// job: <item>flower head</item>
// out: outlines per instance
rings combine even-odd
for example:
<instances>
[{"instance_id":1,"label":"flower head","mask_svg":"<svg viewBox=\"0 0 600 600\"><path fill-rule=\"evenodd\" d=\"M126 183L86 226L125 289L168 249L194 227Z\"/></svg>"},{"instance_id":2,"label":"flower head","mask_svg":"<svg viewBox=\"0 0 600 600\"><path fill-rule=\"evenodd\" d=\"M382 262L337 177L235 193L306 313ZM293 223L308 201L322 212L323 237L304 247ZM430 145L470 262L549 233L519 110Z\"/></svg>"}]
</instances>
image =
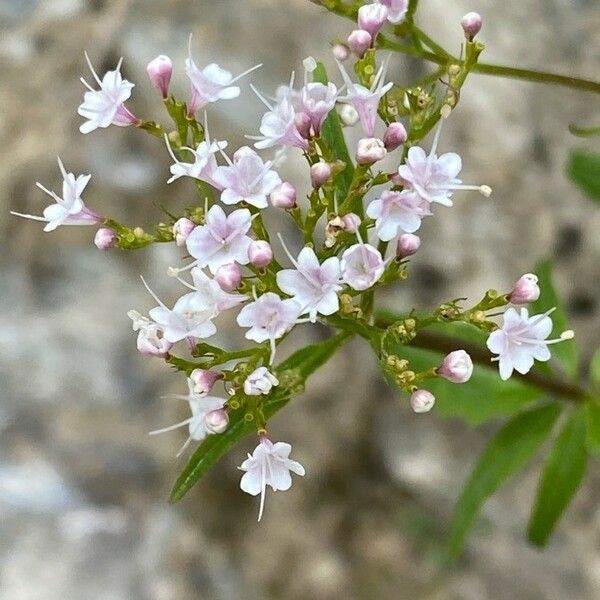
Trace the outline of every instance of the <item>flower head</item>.
<instances>
[{"instance_id":1,"label":"flower head","mask_svg":"<svg viewBox=\"0 0 600 600\"><path fill-rule=\"evenodd\" d=\"M167 355L173 344L164 338L164 330L161 326L134 310L130 310L127 314L133 320L133 330L138 331L137 348L141 354L150 356L163 357Z\"/></svg>"},{"instance_id":2,"label":"flower head","mask_svg":"<svg viewBox=\"0 0 600 600\"><path fill-rule=\"evenodd\" d=\"M369 244L363 243L358 243L345 250L342 256L341 262L341 266L343 281L355 290L362 291L372 287L381 277L385 269L385 263L379 251Z\"/></svg>"},{"instance_id":3,"label":"flower head","mask_svg":"<svg viewBox=\"0 0 600 600\"><path fill-rule=\"evenodd\" d=\"M301 101L303 113L308 116L311 125L315 134L319 134L323 122L331 110L335 107L338 91L336 85L330 82L326 85L319 82L313 82L305 84L301 91Z\"/></svg>"},{"instance_id":4,"label":"flower head","mask_svg":"<svg viewBox=\"0 0 600 600\"><path fill-rule=\"evenodd\" d=\"M375 0L377 3L387 7L388 11L387 18L390 23L397 24L403 21L405 17L406 13L408 9L408 0Z\"/></svg>"},{"instance_id":5,"label":"flower head","mask_svg":"<svg viewBox=\"0 0 600 600\"><path fill-rule=\"evenodd\" d=\"M89 89L84 95L84 102L78 107L78 114L84 117L88 120L80 126L80 132L86 134L98 128L105 128L113 124L119 126L126 126L139 123L138 119L124 106L124 102L130 98L132 89L135 85L123 79L120 72L122 58L114 71L108 71L101 80L95 71L86 52L85 56L92 74L101 90L96 90L89 85L85 79L81 78L82 83Z\"/></svg>"},{"instance_id":6,"label":"flower head","mask_svg":"<svg viewBox=\"0 0 600 600\"><path fill-rule=\"evenodd\" d=\"M258 518L259 522L263 515L266 488L267 484L275 491L286 491L292 486L291 472L304 477L305 469L301 464L289 458L292 448L290 444L282 442L273 443L266 436L262 436L261 440L253 452L242 464L239 469L246 472L241 478L240 486L243 491L254 496L260 494L261 498Z\"/></svg>"},{"instance_id":7,"label":"flower head","mask_svg":"<svg viewBox=\"0 0 600 600\"><path fill-rule=\"evenodd\" d=\"M246 379L244 382L244 392L248 395L265 395L269 393L273 387L279 385L279 381L266 367L262 366L253 371Z\"/></svg>"},{"instance_id":8,"label":"flower head","mask_svg":"<svg viewBox=\"0 0 600 600\"><path fill-rule=\"evenodd\" d=\"M491 352L498 355L493 359L499 362L500 377L505 381L511 376L514 370L524 375L532 368L534 360L543 361L548 361L551 356L548 346L572 338L574 334L569 330L562 333L559 338L548 340L553 324L549 315L554 309L542 314L530 316L526 308L521 308L519 313L515 308L508 308L503 316L503 324L501 328L491 333L487 341L487 346Z\"/></svg>"}]
</instances>

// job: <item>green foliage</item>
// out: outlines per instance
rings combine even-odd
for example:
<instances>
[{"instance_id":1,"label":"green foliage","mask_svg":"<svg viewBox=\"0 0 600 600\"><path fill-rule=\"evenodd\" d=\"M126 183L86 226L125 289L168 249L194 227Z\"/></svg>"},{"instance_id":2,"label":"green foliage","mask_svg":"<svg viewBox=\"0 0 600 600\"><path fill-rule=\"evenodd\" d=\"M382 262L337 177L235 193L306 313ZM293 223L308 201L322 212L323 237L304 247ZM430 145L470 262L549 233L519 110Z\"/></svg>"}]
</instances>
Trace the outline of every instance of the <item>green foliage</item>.
<instances>
[{"instance_id":1,"label":"green foliage","mask_svg":"<svg viewBox=\"0 0 600 600\"><path fill-rule=\"evenodd\" d=\"M570 178L587 194L596 201L600 201L600 153L596 153L583 150L575 150L571 152L567 168L567 172Z\"/></svg>"},{"instance_id":2,"label":"green foliage","mask_svg":"<svg viewBox=\"0 0 600 600\"><path fill-rule=\"evenodd\" d=\"M590 365L590 377L592 385L600 392L600 348L596 350L596 351L591 360Z\"/></svg>"},{"instance_id":3,"label":"green foliage","mask_svg":"<svg viewBox=\"0 0 600 600\"><path fill-rule=\"evenodd\" d=\"M522 469L547 437L561 411L561 406L556 403L530 409L518 414L502 427L490 442L478 461L462 492L455 508L450 530L449 545L449 553L455 557L459 554L467 534L478 512L484 503L508 478Z\"/></svg>"},{"instance_id":4,"label":"green foliage","mask_svg":"<svg viewBox=\"0 0 600 600\"><path fill-rule=\"evenodd\" d=\"M587 454L585 445L586 435L586 425L585 414L583 408L579 408L573 412L565 423L559 434L549 455L540 479L535 503L528 526L528 538L533 545L545 546L561 515L568 505L579 486L583 477L587 463Z\"/></svg>"},{"instance_id":5,"label":"green foliage","mask_svg":"<svg viewBox=\"0 0 600 600\"><path fill-rule=\"evenodd\" d=\"M600 456L600 405L596 399L591 399L586 404L585 410L586 412L586 441L588 449L590 452Z\"/></svg>"}]
</instances>

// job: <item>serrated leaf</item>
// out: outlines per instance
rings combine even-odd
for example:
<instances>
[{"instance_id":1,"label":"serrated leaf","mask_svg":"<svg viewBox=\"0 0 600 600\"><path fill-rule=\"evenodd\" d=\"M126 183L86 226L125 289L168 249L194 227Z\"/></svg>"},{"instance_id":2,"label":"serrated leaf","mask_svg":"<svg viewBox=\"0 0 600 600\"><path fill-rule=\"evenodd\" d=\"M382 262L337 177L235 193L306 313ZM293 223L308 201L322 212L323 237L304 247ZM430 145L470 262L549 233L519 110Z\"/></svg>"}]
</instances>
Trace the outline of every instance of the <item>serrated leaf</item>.
<instances>
[{"instance_id":1,"label":"serrated leaf","mask_svg":"<svg viewBox=\"0 0 600 600\"><path fill-rule=\"evenodd\" d=\"M518 414L502 427L489 443L480 457L461 494L455 507L450 529L449 544L449 553L455 557L459 555L467 535L480 509L488 498L501 487L504 482L524 467L547 437L561 411L561 406L555 403L530 409Z\"/></svg>"},{"instance_id":2,"label":"serrated leaf","mask_svg":"<svg viewBox=\"0 0 600 600\"><path fill-rule=\"evenodd\" d=\"M255 431L256 427L254 423L244 421L244 410L236 410L230 416L230 423L228 429L222 434L208 436L195 451L174 485L170 497L172 503L178 502L222 455L231 447L246 435ZM331 337L324 341L310 345L296 352L278 366L276 371L282 381L288 374L292 374L294 381L296 385L303 385L308 377L330 358L335 352L349 337L345 332ZM277 390L263 404L264 416L268 419L281 409L289 401L291 394L289 388Z\"/></svg>"},{"instance_id":3,"label":"serrated leaf","mask_svg":"<svg viewBox=\"0 0 600 600\"><path fill-rule=\"evenodd\" d=\"M588 449L596 455L600 456L600 405L598 400L592 399L587 402L585 407L586 415L586 441Z\"/></svg>"},{"instance_id":4,"label":"serrated leaf","mask_svg":"<svg viewBox=\"0 0 600 600\"><path fill-rule=\"evenodd\" d=\"M583 150L573 150L570 155L567 170L568 175L584 192L597 201L600 201L600 154Z\"/></svg>"},{"instance_id":5,"label":"serrated leaf","mask_svg":"<svg viewBox=\"0 0 600 600\"><path fill-rule=\"evenodd\" d=\"M580 408L573 412L562 428L551 450L542 472L533 509L528 526L528 538L532 544L542 547L546 544L560 517L572 499L582 480L587 463L586 440L586 422L584 410Z\"/></svg>"},{"instance_id":6,"label":"serrated leaf","mask_svg":"<svg viewBox=\"0 0 600 600\"><path fill-rule=\"evenodd\" d=\"M538 276L541 292L540 297L536 302L531 304L529 311L530 315L543 313L554 307L557 309L550 315L554 323L553 338L569 328L568 320L562 303L557 294L553 284L552 273L552 262L545 260L537 264L534 272ZM558 362L570 379L576 379L578 374L578 366L579 362L577 346L575 340L569 340L551 346L552 357Z\"/></svg>"}]
</instances>

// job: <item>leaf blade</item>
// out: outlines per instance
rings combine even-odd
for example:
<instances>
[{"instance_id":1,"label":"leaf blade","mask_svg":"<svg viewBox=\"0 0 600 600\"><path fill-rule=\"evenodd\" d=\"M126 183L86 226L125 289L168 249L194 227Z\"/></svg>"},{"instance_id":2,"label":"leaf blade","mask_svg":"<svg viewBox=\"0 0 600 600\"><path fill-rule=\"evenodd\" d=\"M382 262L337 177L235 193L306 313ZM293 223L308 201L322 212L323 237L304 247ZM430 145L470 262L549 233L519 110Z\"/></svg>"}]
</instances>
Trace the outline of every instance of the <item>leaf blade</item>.
<instances>
[{"instance_id":1,"label":"leaf blade","mask_svg":"<svg viewBox=\"0 0 600 600\"><path fill-rule=\"evenodd\" d=\"M570 179L582 190L594 200L600 201L600 153L596 153L583 150L573 150L570 155L567 167L567 173ZM596 134L600 129L597 128L591 131Z\"/></svg>"}]
</instances>

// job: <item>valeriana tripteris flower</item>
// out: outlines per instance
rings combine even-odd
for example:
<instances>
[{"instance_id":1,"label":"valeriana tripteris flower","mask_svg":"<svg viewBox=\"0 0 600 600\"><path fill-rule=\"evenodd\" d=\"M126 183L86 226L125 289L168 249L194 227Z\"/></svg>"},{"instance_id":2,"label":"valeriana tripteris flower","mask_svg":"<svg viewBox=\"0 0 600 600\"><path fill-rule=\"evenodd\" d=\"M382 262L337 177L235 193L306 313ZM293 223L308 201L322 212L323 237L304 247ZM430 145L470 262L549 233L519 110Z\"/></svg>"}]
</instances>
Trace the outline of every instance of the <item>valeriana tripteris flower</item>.
<instances>
[{"instance_id":1,"label":"valeriana tripteris flower","mask_svg":"<svg viewBox=\"0 0 600 600\"><path fill-rule=\"evenodd\" d=\"M384 6L388 8L387 20L391 23L395 24L399 23L404 20L408 7L408 0L374 0L379 4Z\"/></svg>"},{"instance_id":2,"label":"valeriana tripteris flower","mask_svg":"<svg viewBox=\"0 0 600 600\"><path fill-rule=\"evenodd\" d=\"M272 443L266 436L261 436L260 442L252 453L242 464L239 469L245 471L240 483L241 489L254 496L261 494L258 522L262 517L264 507L266 487L268 485L275 491L286 491L292 486L291 472L304 477L305 469L301 464L289 458L292 447L289 443L281 442Z\"/></svg>"},{"instance_id":3,"label":"valeriana tripteris flower","mask_svg":"<svg viewBox=\"0 0 600 600\"><path fill-rule=\"evenodd\" d=\"M120 72L122 58L114 71L108 71L101 81L95 71L86 52L85 56L93 76L101 90L95 90L81 77L82 82L89 90L84 95L84 102L78 107L78 114L84 117L88 120L80 126L80 132L86 134L98 128L105 128L113 124L119 126L128 126L134 124L139 124L139 120L124 106L124 102L130 98L132 89L135 85L123 79Z\"/></svg>"},{"instance_id":4,"label":"valeriana tripteris flower","mask_svg":"<svg viewBox=\"0 0 600 600\"><path fill-rule=\"evenodd\" d=\"M265 163L257 153L251 148L244 146L235 152L233 162L228 160L230 166L221 166L216 169L213 175L214 180L222 189L220 201L227 205L235 204L244 201L251 205L261 209L268 206L267 198L282 182L277 172L271 169L274 164L270 161Z\"/></svg>"},{"instance_id":5,"label":"valeriana tripteris flower","mask_svg":"<svg viewBox=\"0 0 600 600\"><path fill-rule=\"evenodd\" d=\"M259 367L248 376L244 382L244 392L248 395L265 395L269 393L273 387L279 385L279 381L265 366Z\"/></svg>"},{"instance_id":6,"label":"valeriana tripteris flower","mask_svg":"<svg viewBox=\"0 0 600 600\"><path fill-rule=\"evenodd\" d=\"M281 240L282 244L295 268L282 270L277 273L277 285L282 291L291 296L301 307L301 314L308 313L311 320L315 322L317 314L329 315L333 314L339 310L339 299L337 294L342 288L340 262L337 257L330 257L321 264L312 248L306 247L301 250L296 260L293 258Z\"/></svg>"},{"instance_id":7,"label":"valeriana tripteris flower","mask_svg":"<svg viewBox=\"0 0 600 600\"><path fill-rule=\"evenodd\" d=\"M138 312L134 310L130 310L127 314L133 320L133 330L138 331L137 348L140 353L146 355L160 357L165 357L171 348L173 344L165 339L163 328Z\"/></svg>"},{"instance_id":8,"label":"valeriana tripteris flower","mask_svg":"<svg viewBox=\"0 0 600 600\"><path fill-rule=\"evenodd\" d=\"M35 184L43 191L54 199L55 203L44 209L42 216L29 215L11 211L13 215L48 223L43 230L47 232L55 230L59 225L93 225L105 221L103 217L85 207L81 195L90 180L91 175L80 175L76 178L73 173L67 173L60 158L58 158L58 163L63 179L62 198L39 183Z\"/></svg>"},{"instance_id":9,"label":"valeriana tripteris flower","mask_svg":"<svg viewBox=\"0 0 600 600\"><path fill-rule=\"evenodd\" d=\"M553 326L552 319L548 316L554 309L542 314L530 316L526 308L521 308L519 313L513 308L508 308L503 316L503 324L501 328L491 333L487 341L487 346L491 352L498 355L494 360L499 361L500 378L507 380L515 370L522 374L526 374L532 368L534 360L543 361L548 361L551 356L548 346L565 340L572 339L574 335L572 331L568 330L562 333L559 338L550 340L546 339L550 334Z\"/></svg>"},{"instance_id":10,"label":"valeriana tripteris flower","mask_svg":"<svg viewBox=\"0 0 600 600\"><path fill-rule=\"evenodd\" d=\"M367 137L374 137L378 106L381 99L393 86L392 82L384 84L385 77L389 60L389 55L388 55L374 77L369 89L360 84L352 82L348 74L342 64L338 61L338 66L347 89L346 96L338 98L340 101L347 102L355 108L358 114L364 132Z\"/></svg>"},{"instance_id":11,"label":"valeriana tripteris flower","mask_svg":"<svg viewBox=\"0 0 600 600\"><path fill-rule=\"evenodd\" d=\"M338 93L337 87L331 81L326 85L319 82L312 82L305 84L301 91L301 101L302 111L309 119L315 135L319 135L322 124L329 113L335 106Z\"/></svg>"},{"instance_id":12,"label":"valeriana tripteris flower","mask_svg":"<svg viewBox=\"0 0 600 600\"><path fill-rule=\"evenodd\" d=\"M367 208L367 215L376 220L375 228L378 237L383 241L390 241L402 232L413 233L420 228L422 218L431 214L429 203L424 200L412 190L399 191L384 191L380 198L371 202Z\"/></svg>"},{"instance_id":13,"label":"valeriana tripteris flower","mask_svg":"<svg viewBox=\"0 0 600 600\"><path fill-rule=\"evenodd\" d=\"M251 226L251 215L249 209L237 209L227 216L220 206L215 205L207 212L205 225L196 227L187 238L186 245L190 255L196 259L196 264L202 268L208 266L213 275L220 266L235 262L242 265L249 264L248 249L252 240L247 234Z\"/></svg>"},{"instance_id":14,"label":"valeriana tripteris flower","mask_svg":"<svg viewBox=\"0 0 600 600\"><path fill-rule=\"evenodd\" d=\"M187 382L188 386L188 395L172 395L171 398L186 400L189 404L192 416L176 424L157 430L150 432L150 435L155 435L171 431L187 425L189 428L189 437L176 455L180 456L191 442L192 440L201 441L209 434L214 433L211 429L207 427L206 416L212 412L223 408L225 400L221 398L209 396L202 396L194 392L194 385L192 380L188 378Z\"/></svg>"},{"instance_id":15,"label":"valeriana tripteris flower","mask_svg":"<svg viewBox=\"0 0 600 600\"><path fill-rule=\"evenodd\" d=\"M241 74L235 77L228 71L213 62L202 69L200 69L195 63L192 57L191 50L191 37L190 35L189 50L189 55L185 62L185 72L191 83L192 93L188 108L188 112L191 116L200 108L209 103L237 98L240 94L240 87L232 85L246 75L262 66L263 65L259 64L245 71Z\"/></svg>"},{"instance_id":16,"label":"valeriana tripteris flower","mask_svg":"<svg viewBox=\"0 0 600 600\"><path fill-rule=\"evenodd\" d=\"M342 278L350 287L358 291L363 291L373 286L381 277L385 269L385 262L378 250L369 244L359 243L350 247L343 253L341 261Z\"/></svg>"}]
</instances>

